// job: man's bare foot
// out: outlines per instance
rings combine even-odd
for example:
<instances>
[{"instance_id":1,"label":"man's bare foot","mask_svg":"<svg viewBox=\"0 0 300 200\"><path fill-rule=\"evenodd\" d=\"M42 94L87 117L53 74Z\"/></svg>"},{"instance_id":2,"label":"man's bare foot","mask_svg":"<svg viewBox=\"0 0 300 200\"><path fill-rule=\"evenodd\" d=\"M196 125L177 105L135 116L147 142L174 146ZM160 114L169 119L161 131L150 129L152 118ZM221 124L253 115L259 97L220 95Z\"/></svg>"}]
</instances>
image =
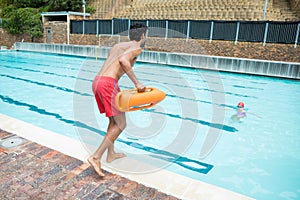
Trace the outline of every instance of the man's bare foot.
<instances>
[{"instance_id":1,"label":"man's bare foot","mask_svg":"<svg viewBox=\"0 0 300 200\"><path fill-rule=\"evenodd\" d=\"M116 159L122 158L127 156L123 153L113 153L111 154L107 154L106 162L110 163L111 162L115 160Z\"/></svg>"},{"instance_id":2,"label":"man's bare foot","mask_svg":"<svg viewBox=\"0 0 300 200\"><path fill-rule=\"evenodd\" d=\"M89 163L94 169L99 176L104 176L106 175L102 172L101 167L101 165L100 160L96 159L92 156L90 157L89 157L87 161L89 162Z\"/></svg>"}]
</instances>

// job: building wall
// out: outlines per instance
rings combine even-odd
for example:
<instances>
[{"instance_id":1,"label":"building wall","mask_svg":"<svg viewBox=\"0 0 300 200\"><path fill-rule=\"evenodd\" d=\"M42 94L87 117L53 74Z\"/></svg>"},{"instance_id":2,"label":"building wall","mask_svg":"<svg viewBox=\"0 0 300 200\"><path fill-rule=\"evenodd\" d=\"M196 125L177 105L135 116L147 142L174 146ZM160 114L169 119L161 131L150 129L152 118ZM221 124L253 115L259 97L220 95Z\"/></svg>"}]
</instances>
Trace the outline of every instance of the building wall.
<instances>
[{"instance_id":1,"label":"building wall","mask_svg":"<svg viewBox=\"0 0 300 200\"><path fill-rule=\"evenodd\" d=\"M51 42L49 43L55 43L55 44L59 43L63 44L67 44L67 22L57 21L47 21L49 22L45 22L44 26L44 30L45 30L48 28L50 28L52 32L51 38ZM43 36L43 42L46 43L46 36L47 32L45 31L44 31Z\"/></svg>"}]
</instances>

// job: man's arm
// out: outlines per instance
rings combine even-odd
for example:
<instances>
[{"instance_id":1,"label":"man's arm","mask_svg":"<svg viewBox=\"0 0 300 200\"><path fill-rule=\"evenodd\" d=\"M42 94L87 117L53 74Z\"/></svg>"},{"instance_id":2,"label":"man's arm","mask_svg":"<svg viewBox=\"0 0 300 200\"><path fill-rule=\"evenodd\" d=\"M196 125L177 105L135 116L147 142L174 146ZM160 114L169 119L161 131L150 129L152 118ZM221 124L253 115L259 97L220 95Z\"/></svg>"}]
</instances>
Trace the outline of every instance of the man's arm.
<instances>
[{"instance_id":1,"label":"man's arm","mask_svg":"<svg viewBox=\"0 0 300 200\"><path fill-rule=\"evenodd\" d=\"M134 84L139 91L143 91L145 90L145 86L138 81L132 69L132 66L135 62L136 58L142 51L142 49L137 49L132 51L126 52L123 54L124 55L120 57L119 62L123 70L128 76Z\"/></svg>"}]
</instances>

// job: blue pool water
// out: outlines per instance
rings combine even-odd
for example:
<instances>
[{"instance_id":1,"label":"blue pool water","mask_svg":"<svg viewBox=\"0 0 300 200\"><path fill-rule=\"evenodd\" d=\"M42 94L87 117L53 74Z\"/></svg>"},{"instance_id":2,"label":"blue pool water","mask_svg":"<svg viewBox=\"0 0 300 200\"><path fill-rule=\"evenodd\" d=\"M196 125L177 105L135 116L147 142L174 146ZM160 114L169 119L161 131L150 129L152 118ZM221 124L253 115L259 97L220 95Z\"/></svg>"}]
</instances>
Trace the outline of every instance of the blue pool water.
<instances>
[{"instance_id":1,"label":"blue pool water","mask_svg":"<svg viewBox=\"0 0 300 200\"><path fill-rule=\"evenodd\" d=\"M156 87L168 93L166 99L153 108L141 111L127 113L127 127L116 143L116 148L134 158L180 174L228 189L258 199L300 199L300 193L300 127L298 123L300 119L300 85L299 81L236 74L215 72L142 63L137 63L135 69L137 77L146 85ZM24 52L0 51L0 112L4 114L52 131L77 139L89 144L98 145L105 132L108 123L106 118L98 113L91 89L92 80L104 61L79 57ZM231 121L231 116L235 114L235 107L239 101L244 102L247 112L247 117L240 121ZM133 88L133 85L125 75L119 82L121 89Z\"/></svg>"}]
</instances>

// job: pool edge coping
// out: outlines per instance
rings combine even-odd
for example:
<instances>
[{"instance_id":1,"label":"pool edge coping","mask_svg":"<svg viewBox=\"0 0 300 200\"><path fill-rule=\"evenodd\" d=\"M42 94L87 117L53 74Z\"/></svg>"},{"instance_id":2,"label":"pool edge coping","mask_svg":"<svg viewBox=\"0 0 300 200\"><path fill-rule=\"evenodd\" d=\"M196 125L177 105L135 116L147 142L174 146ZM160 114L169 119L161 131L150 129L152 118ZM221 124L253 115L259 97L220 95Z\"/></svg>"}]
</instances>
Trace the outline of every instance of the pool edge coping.
<instances>
[{"instance_id":1,"label":"pool edge coping","mask_svg":"<svg viewBox=\"0 0 300 200\"><path fill-rule=\"evenodd\" d=\"M205 199L207 200L212 199L245 200L254 199L252 198L241 194L216 186L200 181L196 180L162 169L154 172L142 174L132 174L116 171L109 167L103 166L103 169L111 173L119 175L132 181L135 181L148 187L154 188L163 193L174 196L178 198L186 200L199 199ZM88 158L89 154L83 146L81 142L69 137L41 128L20 120L8 116L0 113L0 128L5 131L15 134L26 139L34 142L80 160L86 163L86 159ZM65 142L63 143L58 143L57 140ZM41 137L50 135L49 137ZM72 149L76 149L76 151L72 151ZM66 142L69 145L65 145Z\"/></svg>"}]
</instances>

